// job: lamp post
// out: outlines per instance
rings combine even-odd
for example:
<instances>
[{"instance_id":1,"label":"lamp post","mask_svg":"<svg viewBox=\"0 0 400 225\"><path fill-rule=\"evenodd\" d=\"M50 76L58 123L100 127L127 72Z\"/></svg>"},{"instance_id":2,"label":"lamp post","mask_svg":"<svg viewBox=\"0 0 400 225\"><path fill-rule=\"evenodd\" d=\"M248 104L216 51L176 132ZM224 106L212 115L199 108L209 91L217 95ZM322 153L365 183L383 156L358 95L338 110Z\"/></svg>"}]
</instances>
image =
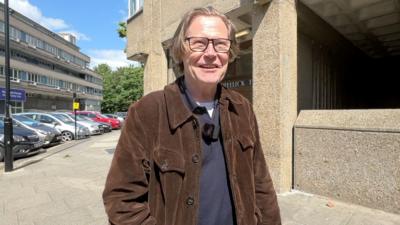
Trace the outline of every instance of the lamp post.
<instances>
[{"instance_id":1,"label":"lamp post","mask_svg":"<svg viewBox=\"0 0 400 225\"><path fill-rule=\"evenodd\" d=\"M4 129L4 137L5 155L4 159L5 165L5 172L11 172L13 169L13 151L12 153L13 142L12 135L13 137L12 123L12 119L10 116L10 60L9 37L9 13L8 0L4 0L4 8L5 30L5 65L6 91L5 106Z\"/></svg>"}]
</instances>

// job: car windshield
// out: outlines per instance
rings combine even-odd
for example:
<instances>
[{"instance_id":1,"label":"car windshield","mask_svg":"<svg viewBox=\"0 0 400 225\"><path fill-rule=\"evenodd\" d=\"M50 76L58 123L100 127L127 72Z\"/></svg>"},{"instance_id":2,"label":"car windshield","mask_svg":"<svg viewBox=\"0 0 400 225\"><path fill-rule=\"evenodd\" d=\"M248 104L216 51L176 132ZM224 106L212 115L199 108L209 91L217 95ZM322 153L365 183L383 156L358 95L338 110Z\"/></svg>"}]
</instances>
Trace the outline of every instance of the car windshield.
<instances>
[{"instance_id":1,"label":"car windshield","mask_svg":"<svg viewBox=\"0 0 400 225\"><path fill-rule=\"evenodd\" d=\"M4 123L1 119L0 122L0 128L4 128Z\"/></svg>"},{"instance_id":2,"label":"car windshield","mask_svg":"<svg viewBox=\"0 0 400 225\"><path fill-rule=\"evenodd\" d=\"M83 116L77 115L77 120L80 121L92 121L92 120L88 118Z\"/></svg>"},{"instance_id":3,"label":"car windshield","mask_svg":"<svg viewBox=\"0 0 400 225\"><path fill-rule=\"evenodd\" d=\"M101 118L107 118L108 120L108 117L102 114L96 114Z\"/></svg>"},{"instance_id":4,"label":"car windshield","mask_svg":"<svg viewBox=\"0 0 400 225\"><path fill-rule=\"evenodd\" d=\"M74 121L70 118L67 116L60 114L52 114L54 117L60 120L65 123L73 123Z\"/></svg>"},{"instance_id":5,"label":"car windshield","mask_svg":"<svg viewBox=\"0 0 400 225\"><path fill-rule=\"evenodd\" d=\"M86 121L94 121L88 117L83 115L79 115L80 118Z\"/></svg>"},{"instance_id":6,"label":"car windshield","mask_svg":"<svg viewBox=\"0 0 400 225\"><path fill-rule=\"evenodd\" d=\"M13 118L22 123L29 126L35 127L40 125L40 123L28 117L20 115L13 115Z\"/></svg>"},{"instance_id":7,"label":"car windshield","mask_svg":"<svg viewBox=\"0 0 400 225\"><path fill-rule=\"evenodd\" d=\"M76 116L77 121L92 121L92 120L84 116L78 115L76 115ZM68 113L68 116L74 120L75 116L74 114Z\"/></svg>"},{"instance_id":8,"label":"car windshield","mask_svg":"<svg viewBox=\"0 0 400 225\"><path fill-rule=\"evenodd\" d=\"M65 116L72 120L73 122L74 118L74 115L73 115L69 113L62 113L64 114L59 114Z\"/></svg>"}]
</instances>

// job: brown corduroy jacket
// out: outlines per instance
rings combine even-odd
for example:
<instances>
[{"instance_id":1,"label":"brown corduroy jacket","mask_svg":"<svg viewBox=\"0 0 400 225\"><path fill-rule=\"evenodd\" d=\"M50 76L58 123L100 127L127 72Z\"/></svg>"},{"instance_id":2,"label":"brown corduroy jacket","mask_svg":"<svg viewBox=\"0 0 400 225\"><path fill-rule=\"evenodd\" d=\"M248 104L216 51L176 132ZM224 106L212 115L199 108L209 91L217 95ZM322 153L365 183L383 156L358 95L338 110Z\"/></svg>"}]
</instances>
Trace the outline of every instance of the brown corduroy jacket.
<instances>
[{"instance_id":1,"label":"brown corduroy jacket","mask_svg":"<svg viewBox=\"0 0 400 225\"><path fill-rule=\"evenodd\" d=\"M110 224L149 225L196 225L199 202L199 181L201 170L201 129L196 118L183 102L177 82L166 86L164 90L149 94L131 106L114 155L103 194L105 208L108 215ZM264 157L259 138L258 129L254 113L250 104L246 99L236 92L222 88L220 100L220 121L229 181L233 196L237 225L277 225L281 224L280 214L276 195Z\"/></svg>"}]
</instances>

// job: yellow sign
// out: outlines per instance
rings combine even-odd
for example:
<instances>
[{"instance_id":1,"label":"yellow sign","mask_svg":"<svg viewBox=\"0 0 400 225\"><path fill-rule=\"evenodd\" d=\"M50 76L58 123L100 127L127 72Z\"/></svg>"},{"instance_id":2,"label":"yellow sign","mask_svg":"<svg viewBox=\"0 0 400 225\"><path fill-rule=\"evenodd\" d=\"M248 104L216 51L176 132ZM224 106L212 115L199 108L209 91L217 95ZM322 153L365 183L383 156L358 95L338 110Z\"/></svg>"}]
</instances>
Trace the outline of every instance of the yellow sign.
<instances>
[{"instance_id":1,"label":"yellow sign","mask_svg":"<svg viewBox=\"0 0 400 225\"><path fill-rule=\"evenodd\" d=\"M79 102L75 102L74 101L73 106L74 111L75 109L79 109Z\"/></svg>"}]
</instances>

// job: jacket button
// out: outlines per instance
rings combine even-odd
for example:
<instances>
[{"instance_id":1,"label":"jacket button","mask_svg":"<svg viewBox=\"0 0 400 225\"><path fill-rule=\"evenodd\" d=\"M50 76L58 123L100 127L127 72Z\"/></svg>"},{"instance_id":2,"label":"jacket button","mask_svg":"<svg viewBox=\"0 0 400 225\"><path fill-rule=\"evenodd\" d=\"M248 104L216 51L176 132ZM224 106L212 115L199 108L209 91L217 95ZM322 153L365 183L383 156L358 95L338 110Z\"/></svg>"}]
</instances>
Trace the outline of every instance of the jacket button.
<instances>
[{"instance_id":1,"label":"jacket button","mask_svg":"<svg viewBox=\"0 0 400 225\"><path fill-rule=\"evenodd\" d=\"M186 204L189 205L193 205L194 203L194 199L192 197L188 197L186 201Z\"/></svg>"},{"instance_id":2,"label":"jacket button","mask_svg":"<svg viewBox=\"0 0 400 225\"><path fill-rule=\"evenodd\" d=\"M167 161L163 161L161 167L162 170L164 170L168 169L168 165Z\"/></svg>"},{"instance_id":3,"label":"jacket button","mask_svg":"<svg viewBox=\"0 0 400 225\"><path fill-rule=\"evenodd\" d=\"M192 162L194 163L198 163L200 160L200 158L198 154L194 154L192 157Z\"/></svg>"}]
</instances>

